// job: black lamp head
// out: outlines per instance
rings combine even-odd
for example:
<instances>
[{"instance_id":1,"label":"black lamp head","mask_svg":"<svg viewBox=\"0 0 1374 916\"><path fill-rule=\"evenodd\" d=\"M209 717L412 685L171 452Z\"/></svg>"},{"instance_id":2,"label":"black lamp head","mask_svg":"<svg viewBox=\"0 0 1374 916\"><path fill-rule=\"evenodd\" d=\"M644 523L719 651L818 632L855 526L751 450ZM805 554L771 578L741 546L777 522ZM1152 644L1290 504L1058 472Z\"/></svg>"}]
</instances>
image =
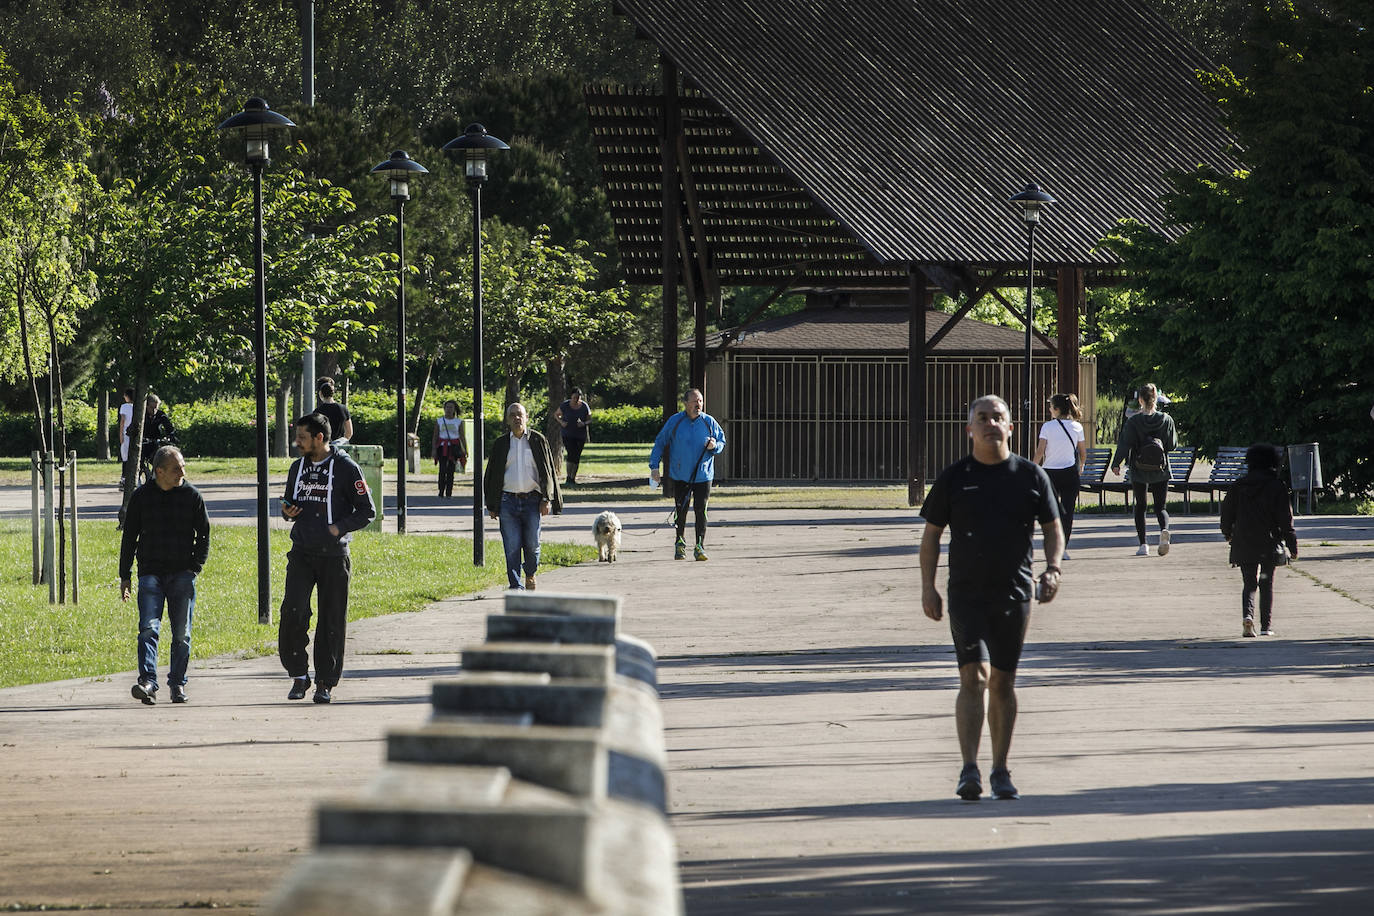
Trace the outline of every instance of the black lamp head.
<instances>
[{"instance_id":1,"label":"black lamp head","mask_svg":"<svg viewBox=\"0 0 1374 916\"><path fill-rule=\"evenodd\" d=\"M484 125L475 122L468 125L463 134L446 144L442 150L449 152L463 151L465 158L465 172L470 182L483 182L487 176L487 159L490 151L510 149L509 145L488 133Z\"/></svg>"},{"instance_id":2,"label":"black lamp head","mask_svg":"<svg viewBox=\"0 0 1374 916\"><path fill-rule=\"evenodd\" d=\"M1028 183L1020 192L1009 198L1009 202L1016 204L1021 210L1023 220L1029 227L1038 224L1042 207L1056 202L1055 198L1045 192L1036 183Z\"/></svg>"},{"instance_id":3,"label":"black lamp head","mask_svg":"<svg viewBox=\"0 0 1374 916\"><path fill-rule=\"evenodd\" d=\"M391 197L397 200L409 200L408 183L412 178L428 174L428 170L409 156L405 150L395 150L390 159L375 166L370 172L389 180Z\"/></svg>"},{"instance_id":4,"label":"black lamp head","mask_svg":"<svg viewBox=\"0 0 1374 916\"><path fill-rule=\"evenodd\" d=\"M216 129L223 131L240 132L246 141L246 162L250 165L266 165L270 163L269 137L272 131L296 126L290 119L270 109L269 105L263 98L253 97L245 103L244 110L220 123Z\"/></svg>"}]
</instances>

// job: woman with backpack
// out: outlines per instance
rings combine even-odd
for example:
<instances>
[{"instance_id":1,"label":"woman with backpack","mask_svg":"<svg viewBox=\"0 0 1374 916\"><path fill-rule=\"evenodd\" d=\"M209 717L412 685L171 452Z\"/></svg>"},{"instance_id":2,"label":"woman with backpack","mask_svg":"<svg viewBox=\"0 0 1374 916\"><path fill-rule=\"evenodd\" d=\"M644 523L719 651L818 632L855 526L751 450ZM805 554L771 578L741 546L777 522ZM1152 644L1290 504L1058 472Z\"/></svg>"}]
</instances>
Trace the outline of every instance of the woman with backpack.
<instances>
[{"instance_id":1,"label":"woman with backpack","mask_svg":"<svg viewBox=\"0 0 1374 916\"><path fill-rule=\"evenodd\" d=\"M1221 531L1230 545L1229 559L1232 566L1238 566L1242 573L1243 637L1255 637L1255 592L1259 593L1260 635L1272 636L1273 579L1276 566L1287 560L1279 552L1279 544L1286 546L1289 556L1297 558L1298 548L1287 487L1278 477L1282 454L1276 446L1261 443L1252 445L1246 452L1247 473L1229 488L1221 506L1220 523Z\"/></svg>"},{"instance_id":2,"label":"woman with backpack","mask_svg":"<svg viewBox=\"0 0 1374 916\"><path fill-rule=\"evenodd\" d=\"M1087 447L1083 427L1079 421L1082 415L1076 395L1059 393L1049 399L1054 418L1041 425L1035 456L1036 463L1042 465L1055 488L1060 504L1060 517L1063 530L1065 550L1061 559L1068 559L1067 545L1072 529L1075 508L1080 488L1082 468L1087 456Z\"/></svg>"},{"instance_id":3,"label":"woman with backpack","mask_svg":"<svg viewBox=\"0 0 1374 916\"><path fill-rule=\"evenodd\" d=\"M1164 557L1170 550L1169 517L1167 511L1167 488L1171 477L1166 454L1178 446L1176 428L1171 416L1157 410L1158 391L1155 385L1147 384L1136 392L1140 411L1128 418L1121 431L1112 461L1112 473L1119 474L1124 460L1130 469L1135 524L1138 541L1136 556L1150 556L1150 549L1146 542L1145 497L1148 489L1154 507L1154 513L1160 528L1158 554Z\"/></svg>"}]
</instances>

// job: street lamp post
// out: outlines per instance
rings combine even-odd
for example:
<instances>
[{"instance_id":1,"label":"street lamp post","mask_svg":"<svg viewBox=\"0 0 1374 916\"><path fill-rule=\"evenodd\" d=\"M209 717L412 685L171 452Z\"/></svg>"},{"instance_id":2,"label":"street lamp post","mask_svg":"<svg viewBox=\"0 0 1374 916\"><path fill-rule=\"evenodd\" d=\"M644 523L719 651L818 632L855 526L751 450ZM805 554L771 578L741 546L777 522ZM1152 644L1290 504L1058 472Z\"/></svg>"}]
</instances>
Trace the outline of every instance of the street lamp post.
<instances>
[{"instance_id":1,"label":"street lamp post","mask_svg":"<svg viewBox=\"0 0 1374 916\"><path fill-rule=\"evenodd\" d=\"M1033 300L1034 252L1034 233L1040 219L1040 211L1043 206L1055 203L1055 199L1034 183L1029 183L1018 193L1008 200L1020 207L1023 222L1027 229L1028 246L1027 253L1027 281L1025 315L1025 336L1023 390L1021 425L1021 453L1028 459L1033 457L1031 442L1032 355Z\"/></svg>"},{"instance_id":2,"label":"street lamp post","mask_svg":"<svg viewBox=\"0 0 1374 916\"><path fill-rule=\"evenodd\" d=\"M269 136L272 131L296 126L288 118L273 111L265 100L254 97L245 102L244 110L217 125L220 131L240 133L246 142L245 161L253 177L254 195L255 324L254 331L257 462L257 503L258 619L260 624L271 624L270 563L268 519L268 434L266 372L265 270L262 195L262 172L270 163Z\"/></svg>"},{"instance_id":3,"label":"street lamp post","mask_svg":"<svg viewBox=\"0 0 1374 916\"><path fill-rule=\"evenodd\" d=\"M467 126L463 134L443 146L444 151L463 151L465 158L465 172L473 201L472 259L473 263L473 338L474 384L473 417L474 439L472 453L474 500L473 511L473 548L474 566L484 566L484 525L483 472L484 450L483 409L483 368L481 262L481 188L487 177L487 160L490 151L510 149L507 143L489 134L481 123L472 123Z\"/></svg>"},{"instance_id":4,"label":"street lamp post","mask_svg":"<svg viewBox=\"0 0 1374 916\"><path fill-rule=\"evenodd\" d=\"M405 402L406 383L405 269L404 248L404 204L409 198L408 180L428 173L427 169L414 160L403 150L395 150L390 159L374 167L371 172L389 180L390 194L396 205L397 229L396 242L398 259L397 294L397 533L406 533L406 480L407 428Z\"/></svg>"}]
</instances>

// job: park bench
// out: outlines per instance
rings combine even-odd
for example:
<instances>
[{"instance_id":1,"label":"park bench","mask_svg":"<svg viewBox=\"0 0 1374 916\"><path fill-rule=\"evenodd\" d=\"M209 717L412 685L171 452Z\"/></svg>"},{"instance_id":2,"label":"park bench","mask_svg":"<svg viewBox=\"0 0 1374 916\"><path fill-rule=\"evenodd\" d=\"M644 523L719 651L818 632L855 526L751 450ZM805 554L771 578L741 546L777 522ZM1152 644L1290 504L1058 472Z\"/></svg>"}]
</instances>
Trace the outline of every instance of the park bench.
<instances>
[{"instance_id":1,"label":"park bench","mask_svg":"<svg viewBox=\"0 0 1374 916\"><path fill-rule=\"evenodd\" d=\"M1109 469L1113 450L1109 448L1090 448L1081 477L1081 490L1098 493L1100 506L1105 505L1105 492L1118 492L1124 494L1127 508L1131 503L1131 489L1130 468L1126 469L1121 481L1107 481L1105 477ZM1166 454L1171 476L1170 488L1177 488L1186 484L1196 462L1196 446L1180 446ZM1188 512L1191 508L1185 503Z\"/></svg>"},{"instance_id":2,"label":"park bench","mask_svg":"<svg viewBox=\"0 0 1374 916\"><path fill-rule=\"evenodd\" d=\"M1222 446L1218 450L1210 473L1206 481L1188 482L1185 487L1185 494L1196 492L1206 492L1209 496L1209 511L1214 510L1217 492L1224 492L1246 472L1245 456L1246 448L1241 446ZM1187 494L1185 496L1186 505L1190 505Z\"/></svg>"}]
</instances>

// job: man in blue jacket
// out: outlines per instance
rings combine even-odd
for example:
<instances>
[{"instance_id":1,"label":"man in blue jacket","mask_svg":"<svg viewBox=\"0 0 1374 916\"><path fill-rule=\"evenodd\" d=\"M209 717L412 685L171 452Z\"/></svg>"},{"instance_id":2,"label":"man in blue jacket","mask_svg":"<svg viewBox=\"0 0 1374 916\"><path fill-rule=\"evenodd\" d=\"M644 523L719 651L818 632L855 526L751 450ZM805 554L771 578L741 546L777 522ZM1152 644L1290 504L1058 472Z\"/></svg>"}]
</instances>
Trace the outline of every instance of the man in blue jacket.
<instances>
[{"instance_id":1,"label":"man in blue jacket","mask_svg":"<svg viewBox=\"0 0 1374 916\"><path fill-rule=\"evenodd\" d=\"M282 517L293 523L279 627L279 653L283 666L294 681L287 699L303 699L311 684L306 650L311 616L310 600L312 589L317 590L319 618L316 629L314 655L316 674L315 703L330 703L332 690L341 676L345 642L348 593L351 570L349 548L352 532L365 527L376 516L370 493L357 464L346 454L330 446L331 431L328 419L316 412L296 420L296 444L302 456L289 468L282 505Z\"/></svg>"},{"instance_id":2,"label":"man in blue jacket","mask_svg":"<svg viewBox=\"0 0 1374 916\"><path fill-rule=\"evenodd\" d=\"M649 459L652 480L657 483L660 479L659 463L667 457L667 473L676 507L675 517L676 531L674 559L681 560L686 557L685 530L685 515L688 502L693 504L695 511L695 537L694 558L699 561L708 560L704 545L707 522L707 505L714 476L714 457L724 451L726 439L724 431L715 419L703 412L704 398L701 391L691 388L684 396L684 410L670 418L656 437Z\"/></svg>"}]
</instances>

